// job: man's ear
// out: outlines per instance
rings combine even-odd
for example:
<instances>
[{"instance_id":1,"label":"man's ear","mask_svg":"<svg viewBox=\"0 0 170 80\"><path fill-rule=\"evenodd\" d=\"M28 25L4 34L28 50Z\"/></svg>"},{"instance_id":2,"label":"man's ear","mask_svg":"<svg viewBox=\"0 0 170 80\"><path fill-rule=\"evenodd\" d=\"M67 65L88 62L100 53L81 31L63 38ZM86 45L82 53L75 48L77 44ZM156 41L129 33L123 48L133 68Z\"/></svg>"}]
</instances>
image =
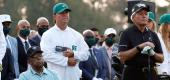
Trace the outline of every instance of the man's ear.
<instances>
[{"instance_id":1,"label":"man's ear","mask_svg":"<svg viewBox=\"0 0 170 80\"><path fill-rule=\"evenodd\" d=\"M53 15L53 22L56 23L55 17L57 16L54 14Z\"/></svg>"},{"instance_id":2,"label":"man's ear","mask_svg":"<svg viewBox=\"0 0 170 80\"><path fill-rule=\"evenodd\" d=\"M31 64L31 59L30 58L27 60L28 64Z\"/></svg>"},{"instance_id":3,"label":"man's ear","mask_svg":"<svg viewBox=\"0 0 170 80\"><path fill-rule=\"evenodd\" d=\"M18 33L19 29L19 26L17 24L16 26L16 30Z\"/></svg>"}]
</instances>

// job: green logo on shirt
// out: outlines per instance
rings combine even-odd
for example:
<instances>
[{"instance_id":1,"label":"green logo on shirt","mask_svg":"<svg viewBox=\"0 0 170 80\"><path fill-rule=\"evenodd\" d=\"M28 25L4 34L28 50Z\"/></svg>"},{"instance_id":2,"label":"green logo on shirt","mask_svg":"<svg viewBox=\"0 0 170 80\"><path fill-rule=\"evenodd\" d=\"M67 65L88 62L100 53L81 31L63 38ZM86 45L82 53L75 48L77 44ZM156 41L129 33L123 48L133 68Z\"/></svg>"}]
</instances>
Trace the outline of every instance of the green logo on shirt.
<instances>
[{"instance_id":1,"label":"green logo on shirt","mask_svg":"<svg viewBox=\"0 0 170 80\"><path fill-rule=\"evenodd\" d=\"M72 46L72 51L76 51L77 50L77 46L73 45Z\"/></svg>"}]
</instances>

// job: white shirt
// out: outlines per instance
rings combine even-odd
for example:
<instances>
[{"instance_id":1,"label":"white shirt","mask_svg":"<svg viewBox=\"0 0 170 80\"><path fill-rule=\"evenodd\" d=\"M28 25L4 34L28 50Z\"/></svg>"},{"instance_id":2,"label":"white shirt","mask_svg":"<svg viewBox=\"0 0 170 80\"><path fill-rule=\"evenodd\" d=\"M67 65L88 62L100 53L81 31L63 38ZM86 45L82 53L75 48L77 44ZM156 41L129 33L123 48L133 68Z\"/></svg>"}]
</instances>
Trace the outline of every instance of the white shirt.
<instances>
[{"instance_id":1,"label":"white shirt","mask_svg":"<svg viewBox=\"0 0 170 80\"><path fill-rule=\"evenodd\" d=\"M160 41L163 52L164 59L163 63L159 64L158 65L157 70L158 68L158 74L168 73L166 74L170 75L170 53L167 49L162 38L161 34L159 33L157 33L158 37Z\"/></svg>"},{"instance_id":2,"label":"white shirt","mask_svg":"<svg viewBox=\"0 0 170 80\"><path fill-rule=\"evenodd\" d=\"M27 50L25 48L25 40L27 42L29 47L31 47L30 42L29 44L28 36L26 40L19 35L17 36L19 37L21 41L24 46L25 51L27 54Z\"/></svg>"},{"instance_id":3,"label":"white shirt","mask_svg":"<svg viewBox=\"0 0 170 80\"><path fill-rule=\"evenodd\" d=\"M0 64L2 64L2 60L5 54L6 50L6 42L5 37L3 31L3 26L1 20L0 23Z\"/></svg>"},{"instance_id":4,"label":"white shirt","mask_svg":"<svg viewBox=\"0 0 170 80\"><path fill-rule=\"evenodd\" d=\"M2 64L2 60L5 54L6 50L6 44L7 46L5 38L3 31L3 26L1 20L0 23L0 64ZM0 80L1 80L1 71L0 73Z\"/></svg>"},{"instance_id":5,"label":"white shirt","mask_svg":"<svg viewBox=\"0 0 170 80\"><path fill-rule=\"evenodd\" d=\"M87 60L90 54L88 51L89 49L87 45L84 40L83 36L79 33L73 29L67 26L65 30L61 30L57 27L59 26L54 25L53 27L46 31L43 35L41 39L40 45L43 52L44 52L43 55L44 60L47 62L48 66L48 68L52 70L58 74L60 79L61 80L79 80L81 76L81 72L77 63L76 66L72 67L68 66L67 61L68 63L68 58L64 56L62 52L57 52L55 51L55 47L58 46L67 47L73 50L74 54L74 58L78 61L79 64L79 61L83 61Z\"/></svg>"}]
</instances>

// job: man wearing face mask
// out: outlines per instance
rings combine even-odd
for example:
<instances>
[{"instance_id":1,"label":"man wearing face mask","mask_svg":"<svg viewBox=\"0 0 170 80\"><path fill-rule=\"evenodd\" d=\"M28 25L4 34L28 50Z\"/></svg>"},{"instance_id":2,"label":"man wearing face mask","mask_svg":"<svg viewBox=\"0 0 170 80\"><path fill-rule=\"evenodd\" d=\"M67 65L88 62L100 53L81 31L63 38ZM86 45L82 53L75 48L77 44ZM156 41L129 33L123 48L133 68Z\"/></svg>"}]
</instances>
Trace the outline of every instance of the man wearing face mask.
<instances>
[{"instance_id":1,"label":"man wearing face mask","mask_svg":"<svg viewBox=\"0 0 170 80\"><path fill-rule=\"evenodd\" d=\"M28 35L30 34L30 23L26 20L20 20L18 23L17 27L18 37L16 38L18 43L18 56L19 70L20 74L21 73L27 70L27 57L26 53L28 48L34 45L36 45L32 40L28 39Z\"/></svg>"},{"instance_id":2,"label":"man wearing face mask","mask_svg":"<svg viewBox=\"0 0 170 80\"><path fill-rule=\"evenodd\" d=\"M114 42L114 38L116 35L117 34L115 29L111 28L107 28L104 33L105 39L105 40L101 48L99 49L102 51L103 51L107 65L108 69L107 67L107 79L109 80L113 80L113 79L115 76L115 72L113 68L112 67L112 62L113 64L112 57L113 55L117 55L117 53L118 49L117 44L114 44L115 40Z\"/></svg>"},{"instance_id":3,"label":"man wearing face mask","mask_svg":"<svg viewBox=\"0 0 170 80\"><path fill-rule=\"evenodd\" d=\"M37 45L35 46L40 46L41 37L45 31L47 31L49 28L49 22L47 18L43 17L39 17L37 20L37 24L36 24L38 31L38 35L37 35L34 37L30 39L33 40Z\"/></svg>"},{"instance_id":4,"label":"man wearing face mask","mask_svg":"<svg viewBox=\"0 0 170 80\"><path fill-rule=\"evenodd\" d=\"M0 45L1 43L0 47L0 51L1 49L0 54L0 79L1 77L1 72L3 68L2 67L2 60L5 55L6 49L6 44L5 37L3 31L3 26L1 22L1 18L0 21Z\"/></svg>"},{"instance_id":5,"label":"man wearing face mask","mask_svg":"<svg viewBox=\"0 0 170 80\"><path fill-rule=\"evenodd\" d=\"M89 51L91 55L88 59L89 60L80 62L79 67L80 65L80 69L82 70L82 80L107 80L105 79L106 77L106 71L107 67L105 61L104 56L96 47L95 49L96 40L94 32L90 30L85 30L83 33L84 39L88 45L90 49L89 50Z\"/></svg>"},{"instance_id":6,"label":"man wearing face mask","mask_svg":"<svg viewBox=\"0 0 170 80\"><path fill-rule=\"evenodd\" d=\"M95 28L91 28L90 30L92 30L94 32L96 40L96 46L95 44L96 48L100 48L101 47L100 43L101 39L99 32L99 29Z\"/></svg>"},{"instance_id":7,"label":"man wearing face mask","mask_svg":"<svg viewBox=\"0 0 170 80\"><path fill-rule=\"evenodd\" d=\"M9 35L9 33L11 29L10 24L12 23L10 15L6 14L2 14L1 17L2 22L3 26L3 30L6 40L7 44L7 48L11 49L10 50L11 54L7 54L11 56L7 59L11 59L8 61L12 63L10 63L11 68L9 68L13 71L14 71L16 79L17 77L18 79L19 75L18 60L17 56L18 54L18 50L16 46L17 46L17 42L16 38L13 37Z\"/></svg>"}]
</instances>

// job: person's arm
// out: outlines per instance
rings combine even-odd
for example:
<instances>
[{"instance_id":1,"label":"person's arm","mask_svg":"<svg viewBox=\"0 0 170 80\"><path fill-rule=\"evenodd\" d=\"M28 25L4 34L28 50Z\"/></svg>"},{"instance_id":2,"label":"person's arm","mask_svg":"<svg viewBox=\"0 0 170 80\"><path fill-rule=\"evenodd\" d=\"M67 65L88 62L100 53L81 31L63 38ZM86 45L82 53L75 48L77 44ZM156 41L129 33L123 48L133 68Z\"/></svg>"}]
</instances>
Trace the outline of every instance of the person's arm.
<instances>
[{"instance_id":1,"label":"person's arm","mask_svg":"<svg viewBox=\"0 0 170 80\"><path fill-rule=\"evenodd\" d=\"M89 80L93 80L92 79L94 76L83 67L87 66L85 62L83 61L79 63L79 67L82 71L82 77L85 77L89 79Z\"/></svg>"},{"instance_id":2,"label":"person's arm","mask_svg":"<svg viewBox=\"0 0 170 80\"><path fill-rule=\"evenodd\" d=\"M119 53L118 54L121 61L123 63L126 61L131 59L139 53L141 53L141 52L145 46L155 47L155 45L153 43L149 42L145 42L133 47L132 49L130 46L131 45L132 45L129 39L131 39L128 37L132 35L128 35L128 31L127 33L126 31L122 33L119 44Z\"/></svg>"},{"instance_id":3,"label":"person's arm","mask_svg":"<svg viewBox=\"0 0 170 80\"><path fill-rule=\"evenodd\" d=\"M2 67L2 60L5 54L6 50L6 42L5 37L3 31L3 26L0 20L0 64Z\"/></svg>"},{"instance_id":4,"label":"person's arm","mask_svg":"<svg viewBox=\"0 0 170 80\"><path fill-rule=\"evenodd\" d=\"M136 47L132 48L133 49L129 49L129 45L130 45L129 39L127 33L128 32L123 32L120 38L119 45L119 53L118 54L121 62L123 63L128 60L134 57L139 51Z\"/></svg>"},{"instance_id":5,"label":"person's arm","mask_svg":"<svg viewBox=\"0 0 170 80\"><path fill-rule=\"evenodd\" d=\"M63 53L59 52L56 52L55 49L56 45L55 45L51 42L54 42L50 40L49 37L50 36L52 35L47 34L43 34L42 39L41 37L41 42L40 43L41 49L43 52L43 56L44 60L48 63L48 62L62 66L68 66L67 62L68 64L68 57L63 56Z\"/></svg>"},{"instance_id":6,"label":"person's arm","mask_svg":"<svg viewBox=\"0 0 170 80\"><path fill-rule=\"evenodd\" d=\"M85 41L84 40L83 36L81 35L80 35L78 40L77 38L78 42L77 40L78 43L77 46L78 44L77 49L78 50L73 50L74 54L74 58L79 61L83 61L87 60L90 54L88 50L89 50L89 48Z\"/></svg>"},{"instance_id":7,"label":"person's arm","mask_svg":"<svg viewBox=\"0 0 170 80\"><path fill-rule=\"evenodd\" d=\"M15 76L14 69L12 63L12 59L11 52L9 48L7 48L6 51L5 55L2 61L3 71L2 69L1 75L1 79L4 80L8 79L9 80L13 80Z\"/></svg>"},{"instance_id":8,"label":"person's arm","mask_svg":"<svg viewBox=\"0 0 170 80\"><path fill-rule=\"evenodd\" d=\"M156 61L157 62L162 63L164 61L164 57L162 53L155 53L154 57Z\"/></svg>"},{"instance_id":9,"label":"person's arm","mask_svg":"<svg viewBox=\"0 0 170 80\"><path fill-rule=\"evenodd\" d=\"M120 59L122 63L123 63L128 60L132 58L139 52L136 47L135 47L131 49L126 51L120 51L119 54Z\"/></svg>"},{"instance_id":10,"label":"person's arm","mask_svg":"<svg viewBox=\"0 0 170 80\"><path fill-rule=\"evenodd\" d=\"M131 59L132 58L138 53L141 53L141 49L142 51L144 47L149 46L153 48L154 47L156 46L151 42L145 42L143 43L142 43L138 45L133 48L126 51L121 51L119 52L119 56L121 61L124 62ZM156 55L157 58L160 56Z\"/></svg>"}]
</instances>

